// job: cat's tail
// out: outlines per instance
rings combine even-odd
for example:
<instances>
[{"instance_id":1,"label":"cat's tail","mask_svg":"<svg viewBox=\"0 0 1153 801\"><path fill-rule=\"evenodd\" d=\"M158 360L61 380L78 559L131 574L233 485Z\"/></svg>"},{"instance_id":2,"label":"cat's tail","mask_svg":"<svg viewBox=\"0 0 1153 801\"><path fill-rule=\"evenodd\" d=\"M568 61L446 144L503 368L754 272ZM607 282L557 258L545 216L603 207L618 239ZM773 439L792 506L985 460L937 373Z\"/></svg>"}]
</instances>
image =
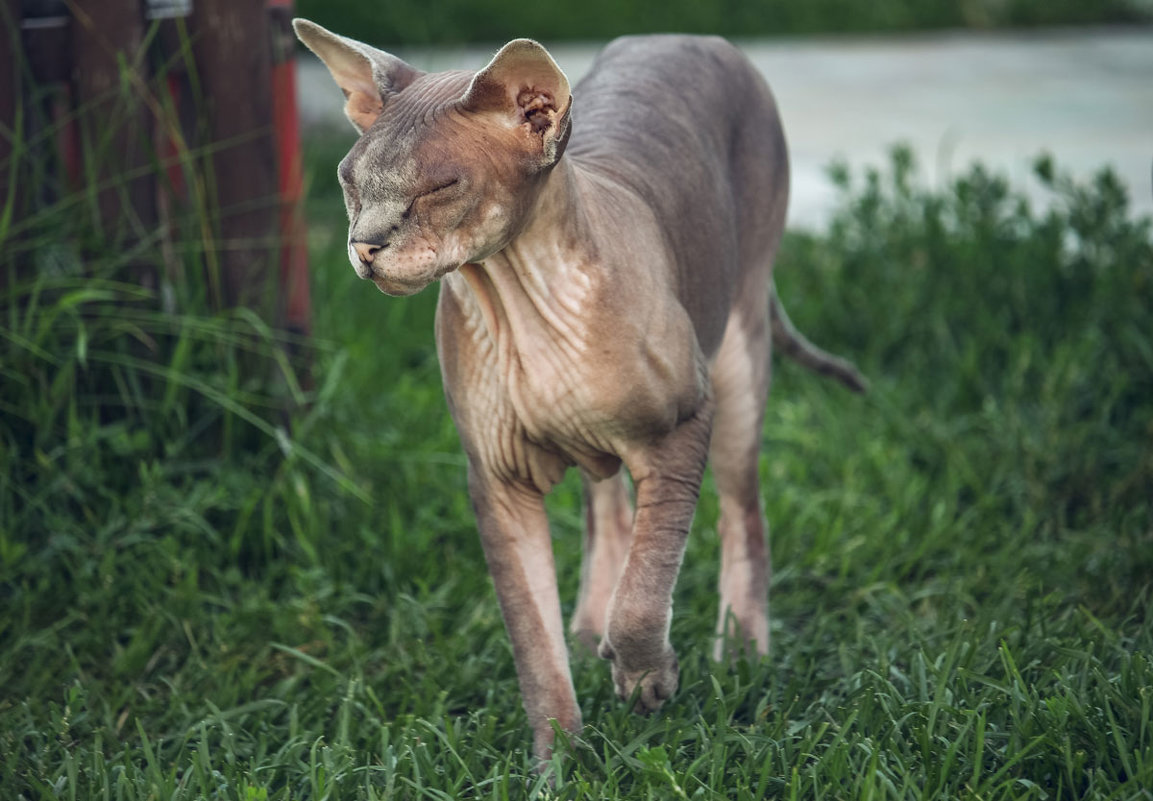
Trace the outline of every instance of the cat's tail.
<instances>
[{"instance_id":1,"label":"cat's tail","mask_svg":"<svg viewBox=\"0 0 1153 801\"><path fill-rule=\"evenodd\" d=\"M794 327L783 307L774 285L771 292L770 313L772 341L774 347L803 366L819 374L836 379L855 392L862 393L867 391L868 383L851 362L822 350L813 344Z\"/></svg>"}]
</instances>

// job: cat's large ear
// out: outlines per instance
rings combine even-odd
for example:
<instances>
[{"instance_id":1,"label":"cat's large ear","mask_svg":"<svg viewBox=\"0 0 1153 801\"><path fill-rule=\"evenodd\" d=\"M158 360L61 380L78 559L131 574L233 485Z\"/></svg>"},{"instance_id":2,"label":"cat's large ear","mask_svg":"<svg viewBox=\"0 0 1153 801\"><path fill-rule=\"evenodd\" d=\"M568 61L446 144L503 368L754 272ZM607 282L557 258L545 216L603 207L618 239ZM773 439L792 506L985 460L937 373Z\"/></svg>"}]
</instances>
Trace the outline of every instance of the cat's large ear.
<instances>
[{"instance_id":1,"label":"cat's large ear","mask_svg":"<svg viewBox=\"0 0 1153 801\"><path fill-rule=\"evenodd\" d=\"M507 43L483 70L476 74L460 102L466 111L494 113L512 126L521 127L534 143L539 143L542 166L551 166L561 156L569 136L572 98L568 80L546 49L534 40L518 39Z\"/></svg>"},{"instance_id":2,"label":"cat's large ear","mask_svg":"<svg viewBox=\"0 0 1153 801\"><path fill-rule=\"evenodd\" d=\"M422 73L400 59L363 43L335 34L308 20L297 18L292 21L297 36L328 68L333 78L346 97L345 114L361 134L376 120L389 96L400 91Z\"/></svg>"}]
</instances>

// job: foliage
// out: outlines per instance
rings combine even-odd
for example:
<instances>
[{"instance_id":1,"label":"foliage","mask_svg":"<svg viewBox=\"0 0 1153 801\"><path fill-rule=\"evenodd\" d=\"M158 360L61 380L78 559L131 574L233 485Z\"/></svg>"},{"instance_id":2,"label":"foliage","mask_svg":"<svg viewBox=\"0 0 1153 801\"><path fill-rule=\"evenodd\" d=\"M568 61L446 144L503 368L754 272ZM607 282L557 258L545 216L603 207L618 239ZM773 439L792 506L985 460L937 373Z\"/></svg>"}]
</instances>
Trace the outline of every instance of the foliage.
<instances>
[{"instance_id":1,"label":"foliage","mask_svg":"<svg viewBox=\"0 0 1153 801\"><path fill-rule=\"evenodd\" d=\"M309 142L314 286L320 340L312 351L316 384L290 426L280 416L293 381L287 366L268 381L241 367L254 351L272 359L284 344L252 317L212 314L194 292L175 286L177 315L135 281L126 260L77 261L4 286L0 330L0 780L4 798L240 799L511 798L1146 798L1153 783L1153 491L1153 230L1128 216L1124 190L1109 172L1076 186L1041 159L1037 173L1052 191L1053 207L1037 211L979 166L939 192L923 189L910 153L897 149L890 172L855 176L837 166L843 206L824 235L789 234L778 267L778 287L795 320L816 342L857 359L874 385L864 399L780 362L764 432L764 495L774 534L773 657L719 667L707 659L715 608L716 504L706 490L680 581L672 637L681 654L682 688L658 717L636 718L613 698L606 664L578 655L573 666L587 730L557 758L555 791L533 772L512 661L466 501L461 455L442 400L431 330L435 293L391 301L354 279L343 254L344 223L334 169L341 142ZM569 480L551 501L563 598L570 611L579 568L579 486Z\"/></svg>"},{"instance_id":2,"label":"foliage","mask_svg":"<svg viewBox=\"0 0 1153 801\"><path fill-rule=\"evenodd\" d=\"M599 40L630 33L675 32L708 33L740 37L832 33L893 32L964 27L981 29L1047 25L1076 25L1149 21L1153 9L1143 0L966 0L954 3L925 0L730 0L704 3L693 0L567 0L549 3L533 3L516 0L397 0L385 3L360 0L296 0L296 12L337 32L377 44L416 44L503 41L524 35L544 40Z\"/></svg>"}]
</instances>

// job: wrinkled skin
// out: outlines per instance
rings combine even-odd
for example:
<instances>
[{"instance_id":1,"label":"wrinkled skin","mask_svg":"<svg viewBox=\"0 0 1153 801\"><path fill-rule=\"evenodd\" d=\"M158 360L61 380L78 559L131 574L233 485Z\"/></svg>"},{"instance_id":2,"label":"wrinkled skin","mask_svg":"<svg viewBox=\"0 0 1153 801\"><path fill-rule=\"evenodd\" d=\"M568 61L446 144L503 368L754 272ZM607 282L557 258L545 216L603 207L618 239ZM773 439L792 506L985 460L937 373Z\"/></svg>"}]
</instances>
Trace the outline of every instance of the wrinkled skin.
<instances>
[{"instance_id":1,"label":"wrinkled skin","mask_svg":"<svg viewBox=\"0 0 1153 801\"><path fill-rule=\"evenodd\" d=\"M421 73L394 57L299 20L297 34L328 66L347 98L346 113L362 135L339 168L350 221L349 256L356 273L390 295L408 295L440 279L436 335L446 394L468 458L470 490L485 554L509 634L537 755L551 753L554 719L564 730L579 731L581 719L571 680L543 496L575 465L584 474L588 528L579 600L570 627L610 662L617 693L643 711L657 710L677 689L677 659L669 640L671 601L706 462L713 464L720 501L721 566L717 658L725 645L763 655L768 649L769 553L758 491L757 461L773 338L796 359L859 390L864 385L850 364L817 350L791 327L771 287L772 262L784 225L789 181L785 144L774 101L762 79L736 49L720 39L676 36L627 38L610 43L576 93L543 47L526 39L508 43L481 72ZM622 465L633 479L635 509Z\"/></svg>"}]
</instances>

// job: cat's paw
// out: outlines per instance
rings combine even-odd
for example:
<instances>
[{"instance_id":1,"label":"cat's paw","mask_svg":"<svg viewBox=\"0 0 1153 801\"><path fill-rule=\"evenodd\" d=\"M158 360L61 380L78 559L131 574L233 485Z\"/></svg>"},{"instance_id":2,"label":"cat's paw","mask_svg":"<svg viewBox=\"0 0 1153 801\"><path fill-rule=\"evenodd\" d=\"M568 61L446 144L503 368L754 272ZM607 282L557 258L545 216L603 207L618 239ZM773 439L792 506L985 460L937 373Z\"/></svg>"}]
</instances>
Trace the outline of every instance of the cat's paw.
<instances>
[{"instance_id":1,"label":"cat's paw","mask_svg":"<svg viewBox=\"0 0 1153 801\"><path fill-rule=\"evenodd\" d=\"M636 692L634 711L640 714L654 713L674 694L678 686L679 672L679 662L672 648L668 647L654 659L643 661L649 663L625 662L606 639L600 645L600 657L611 661L613 681L617 695L623 700L628 700Z\"/></svg>"}]
</instances>

